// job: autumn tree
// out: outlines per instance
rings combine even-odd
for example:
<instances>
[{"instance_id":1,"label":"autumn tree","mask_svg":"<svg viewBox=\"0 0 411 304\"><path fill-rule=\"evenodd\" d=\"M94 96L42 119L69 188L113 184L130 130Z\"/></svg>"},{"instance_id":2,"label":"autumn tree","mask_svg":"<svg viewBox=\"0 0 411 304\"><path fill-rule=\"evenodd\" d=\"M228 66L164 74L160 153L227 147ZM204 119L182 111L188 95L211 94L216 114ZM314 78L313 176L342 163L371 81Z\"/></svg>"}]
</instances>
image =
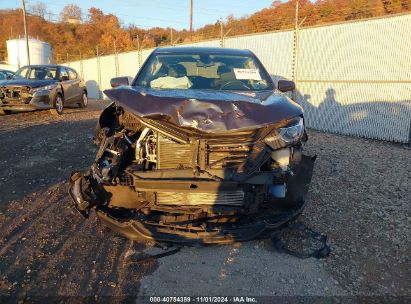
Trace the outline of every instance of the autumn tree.
<instances>
[{"instance_id":1,"label":"autumn tree","mask_svg":"<svg viewBox=\"0 0 411 304\"><path fill-rule=\"evenodd\" d=\"M65 6L60 15L61 22L51 22L44 19L47 14L47 6L42 2L37 2L29 7L29 13L27 19L29 34L51 44L54 54L62 61L79 59L80 53L82 58L95 56L97 45L100 53L109 54L114 52L114 43L118 52L132 50L139 48L150 48L170 43L170 28L155 27L150 29L144 29L138 26L132 25L124 27L117 16L105 13L100 9L93 7L88 10L88 18L76 26L65 21L71 18L81 20L82 12L78 6L72 4ZM299 0L299 20L302 26L308 26L378 16L406 11L410 11L409 0L318 0L314 1L306 0ZM295 22L295 10L296 0L285 2L274 0L270 6L253 14L240 17L228 16L223 23L225 33L230 29L230 36L269 31L293 29ZM24 35L22 13L20 9L14 10L0 10L0 60L4 60L6 52L6 43L8 39ZM218 39L220 35L220 22L214 22L197 29L193 34L193 40L198 41L210 39ZM173 29L173 41L177 43L190 42L190 33L187 29L179 30Z\"/></svg>"},{"instance_id":2,"label":"autumn tree","mask_svg":"<svg viewBox=\"0 0 411 304\"><path fill-rule=\"evenodd\" d=\"M40 16L40 17L44 18L47 13L47 5L43 2L36 2L36 3L29 6L29 12L34 15Z\"/></svg>"},{"instance_id":3,"label":"autumn tree","mask_svg":"<svg viewBox=\"0 0 411 304\"><path fill-rule=\"evenodd\" d=\"M387 13L397 13L403 10L404 9L408 9L408 1L400 0L383 0L383 4L385 9Z\"/></svg>"},{"instance_id":4,"label":"autumn tree","mask_svg":"<svg viewBox=\"0 0 411 304\"><path fill-rule=\"evenodd\" d=\"M74 4L67 4L63 9L60 14L60 17L61 21L66 22L70 19L82 20L82 11L80 7Z\"/></svg>"}]
</instances>

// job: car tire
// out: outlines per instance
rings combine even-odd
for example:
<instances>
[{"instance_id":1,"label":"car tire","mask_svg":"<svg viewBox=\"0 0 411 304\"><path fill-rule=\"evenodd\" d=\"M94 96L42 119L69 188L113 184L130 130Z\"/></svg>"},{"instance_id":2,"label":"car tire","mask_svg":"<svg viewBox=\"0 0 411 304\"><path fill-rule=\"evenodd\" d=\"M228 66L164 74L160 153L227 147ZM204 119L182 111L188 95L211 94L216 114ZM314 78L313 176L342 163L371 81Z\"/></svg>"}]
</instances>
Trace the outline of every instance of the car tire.
<instances>
[{"instance_id":1,"label":"car tire","mask_svg":"<svg viewBox=\"0 0 411 304\"><path fill-rule=\"evenodd\" d=\"M88 105L88 97L86 92L85 91L82 93L81 102L79 103L80 107L81 108L86 108Z\"/></svg>"},{"instance_id":2,"label":"car tire","mask_svg":"<svg viewBox=\"0 0 411 304\"><path fill-rule=\"evenodd\" d=\"M59 92L54 99L53 104L53 109L50 111L54 114L56 114L61 115L63 111L64 105L64 101L63 97Z\"/></svg>"}]
</instances>

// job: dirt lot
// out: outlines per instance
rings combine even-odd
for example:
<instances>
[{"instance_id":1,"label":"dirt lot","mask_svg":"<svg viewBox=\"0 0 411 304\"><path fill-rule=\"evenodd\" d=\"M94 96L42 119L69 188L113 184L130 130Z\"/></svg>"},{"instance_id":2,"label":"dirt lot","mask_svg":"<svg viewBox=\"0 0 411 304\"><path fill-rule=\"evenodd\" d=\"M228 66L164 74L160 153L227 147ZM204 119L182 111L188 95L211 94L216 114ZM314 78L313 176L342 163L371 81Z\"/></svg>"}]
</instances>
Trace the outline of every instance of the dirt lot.
<instances>
[{"instance_id":1,"label":"dirt lot","mask_svg":"<svg viewBox=\"0 0 411 304\"><path fill-rule=\"evenodd\" d=\"M67 192L67 180L72 170L88 168L93 159L96 148L91 141L93 131L102 103L92 102L88 111L69 109L60 117L51 116L48 112L18 114L0 117L0 295L34 296L79 295L86 296L187 295L366 295L411 296L411 267L409 258L411 227L410 203L411 199L411 149L400 145L320 133L311 131L306 151L318 155L308 206L300 220L316 230L327 233L333 252L327 259L300 259L275 251L268 240L198 248L184 247L176 254L156 260L138 261L143 257L162 251L151 243L130 242L102 227L94 215L86 221L72 209Z\"/></svg>"}]
</instances>

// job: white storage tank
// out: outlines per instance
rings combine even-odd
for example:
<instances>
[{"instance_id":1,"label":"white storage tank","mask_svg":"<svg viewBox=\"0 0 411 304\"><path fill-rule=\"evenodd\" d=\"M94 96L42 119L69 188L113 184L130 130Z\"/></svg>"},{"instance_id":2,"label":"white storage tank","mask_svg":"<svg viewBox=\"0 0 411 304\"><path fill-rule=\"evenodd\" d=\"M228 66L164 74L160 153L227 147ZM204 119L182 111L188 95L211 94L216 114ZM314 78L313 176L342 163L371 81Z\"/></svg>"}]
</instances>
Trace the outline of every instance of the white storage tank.
<instances>
[{"instance_id":1,"label":"white storage tank","mask_svg":"<svg viewBox=\"0 0 411 304\"><path fill-rule=\"evenodd\" d=\"M52 54L51 47L48 43L35 39L30 38L29 42L30 64L48 64L52 63ZM28 64L27 60L27 56L26 41L23 37L19 39L15 39L9 40L7 42L8 64L18 66L20 67Z\"/></svg>"}]
</instances>

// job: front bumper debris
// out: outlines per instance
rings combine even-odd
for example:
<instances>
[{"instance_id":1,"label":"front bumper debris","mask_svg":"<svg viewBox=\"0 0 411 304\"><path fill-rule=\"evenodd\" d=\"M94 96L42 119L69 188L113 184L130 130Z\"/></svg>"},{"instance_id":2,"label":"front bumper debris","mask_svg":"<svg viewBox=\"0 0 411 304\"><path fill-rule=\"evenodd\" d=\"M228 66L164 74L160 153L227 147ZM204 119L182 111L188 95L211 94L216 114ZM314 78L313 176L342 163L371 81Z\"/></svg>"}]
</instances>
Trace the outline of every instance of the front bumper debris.
<instances>
[{"instance_id":1,"label":"front bumper debris","mask_svg":"<svg viewBox=\"0 0 411 304\"><path fill-rule=\"evenodd\" d=\"M200 200L197 206L174 206L164 215L157 218L146 212L144 208L148 203L141 202L133 204L134 209L128 209L121 207L116 207L111 204L113 194L106 190L122 186L106 187L90 172L90 174L75 173L71 176L69 192L75 207L83 216L88 217L90 210L94 208L101 221L115 231L130 239L138 240L145 239L152 239L159 242L170 242L208 244L216 243L221 244L249 240L264 236L269 232L277 229L295 218L303 211L316 157L311 157L303 155L298 167L294 169L294 174L287 179L287 194L284 199L268 201L268 207L260 210L245 210L236 206L227 207L224 211L217 206L209 206L209 211L214 216L207 216L207 214L192 216L200 211L195 211L196 207L201 206ZM126 200L133 201L132 196L144 195L140 192L136 192L134 187L128 186L126 191L131 191L132 195L122 195L122 204ZM161 183L161 180L156 180L150 185L146 183L144 187L153 188ZM148 199L149 194L143 198ZM242 185L246 188L250 185Z\"/></svg>"},{"instance_id":2,"label":"front bumper debris","mask_svg":"<svg viewBox=\"0 0 411 304\"><path fill-rule=\"evenodd\" d=\"M10 98L4 98L0 99L0 109L4 111L21 112L41 110L51 109L52 105L50 101L49 95L40 95L38 96L33 96L29 98L24 99Z\"/></svg>"}]
</instances>

